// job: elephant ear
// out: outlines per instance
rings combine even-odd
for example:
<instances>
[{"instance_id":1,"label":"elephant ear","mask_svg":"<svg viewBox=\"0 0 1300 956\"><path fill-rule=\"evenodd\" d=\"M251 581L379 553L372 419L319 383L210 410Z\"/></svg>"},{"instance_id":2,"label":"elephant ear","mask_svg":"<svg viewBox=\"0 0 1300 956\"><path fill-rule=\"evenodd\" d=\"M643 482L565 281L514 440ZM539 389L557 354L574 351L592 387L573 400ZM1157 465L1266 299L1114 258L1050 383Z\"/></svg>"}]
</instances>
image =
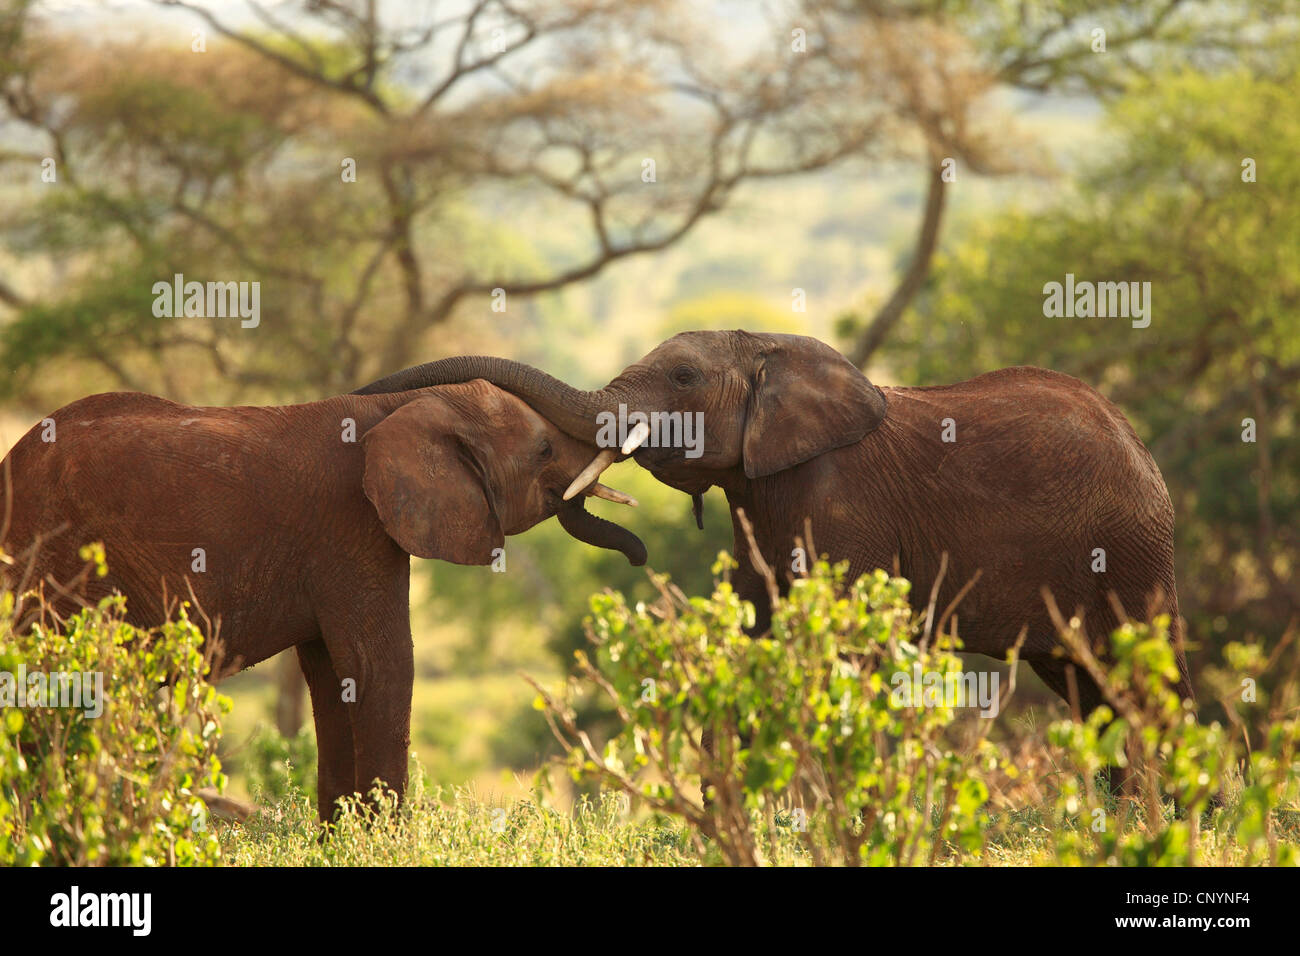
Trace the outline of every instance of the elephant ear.
<instances>
[{"instance_id":1,"label":"elephant ear","mask_svg":"<svg viewBox=\"0 0 1300 956\"><path fill-rule=\"evenodd\" d=\"M803 336L767 335L758 355L743 438L743 460L747 478L764 477L794 466L836 448L857 442L881 424L887 411L884 394L836 350L815 339Z\"/></svg>"},{"instance_id":2,"label":"elephant ear","mask_svg":"<svg viewBox=\"0 0 1300 956\"><path fill-rule=\"evenodd\" d=\"M424 558L438 558L459 564L482 565L491 563L494 549L504 546L504 533L480 464L457 431L458 417L442 400L430 397L403 405L363 436L364 468L363 488L390 537L408 553Z\"/></svg>"}]
</instances>

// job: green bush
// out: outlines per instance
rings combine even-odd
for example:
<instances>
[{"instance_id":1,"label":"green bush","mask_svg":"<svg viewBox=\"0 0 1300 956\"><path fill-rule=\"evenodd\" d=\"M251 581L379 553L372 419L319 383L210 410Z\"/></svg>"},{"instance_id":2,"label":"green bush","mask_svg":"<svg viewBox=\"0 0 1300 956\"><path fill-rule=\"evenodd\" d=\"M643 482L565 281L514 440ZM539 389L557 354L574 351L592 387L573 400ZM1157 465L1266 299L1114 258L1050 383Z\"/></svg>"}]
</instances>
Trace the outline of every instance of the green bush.
<instances>
[{"instance_id":1,"label":"green bush","mask_svg":"<svg viewBox=\"0 0 1300 956\"><path fill-rule=\"evenodd\" d=\"M284 738L274 726L259 724L249 739L247 747L240 755L248 789L258 803L280 803L295 791L303 792L313 804L316 799L317 771L317 750L314 729L305 727L293 738Z\"/></svg>"},{"instance_id":2,"label":"green bush","mask_svg":"<svg viewBox=\"0 0 1300 956\"><path fill-rule=\"evenodd\" d=\"M1191 705L1174 691L1179 675L1167 634L1169 619L1161 615L1152 624L1124 623L1111 635L1111 662L1105 667L1093 656L1076 622L1060 622L1060 632L1072 655L1095 678L1107 702L1082 723L1058 721L1049 728L1049 740L1065 752L1080 774L1066 777L1057 799L1053 863L1137 866L1167 865L1186 866L1210 863L1296 865L1297 846L1280 838L1300 796L1300 719L1296 705L1295 668L1279 688L1268 714L1269 733L1252 748L1239 709L1253 694L1234 701L1226 690L1240 683L1252 689L1269 665L1257 646L1233 643L1224 647L1228 670L1213 670L1210 675L1220 687L1220 701L1239 733L1231 734L1217 722L1200 724ZM1113 767L1128 777L1128 798L1116 804L1094 787L1096 770ZM1290 635L1280 643L1276 657L1292 642ZM1209 839L1204 838L1202 824L1210 822Z\"/></svg>"},{"instance_id":3,"label":"green bush","mask_svg":"<svg viewBox=\"0 0 1300 956\"><path fill-rule=\"evenodd\" d=\"M926 636L907 604L908 582L877 571L846 585L843 567L820 562L775 602L770 634L749 635L755 612L722 577L710 598L687 598L659 576L660 601L630 606L620 593L594 595L587 633L595 654L578 653L578 672L558 696L539 689L537 704L568 753L564 765L575 783L622 791L653 813L687 823L700 857L738 865L802 861L820 864L984 863L994 859L1074 865L1288 864L1296 861L1295 825L1300 787L1300 719L1293 689L1269 702L1268 735L1252 747L1233 701L1220 697L1240 733L1201 723L1173 689L1179 677L1163 619L1148 625L1127 622L1115 631L1105 667L1091 653L1076 621L1058 621L1066 651L1102 685L1107 703L1084 722L1057 721L1037 746L1060 772L1045 777L1046 802L1026 803L1012 786L1019 772L1004 746L988 739L993 720L957 719L962 699L907 700L892 692L899 673L961 674L952 635ZM1276 667L1293 634L1267 660L1257 647L1231 645L1221 682L1254 688L1265 668ZM577 722L574 703L595 693L617 712L618 730L602 746ZM1098 773L1108 768L1128 781L1118 794L1098 785ZM715 573L731 566L725 554Z\"/></svg>"},{"instance_id":4,"label":"green bush","mask_svg":"<svg viewBox=\"0 0 1300 956\"><path fill-rule=\"evenodd\" d=\"M217 863L221 850L197 791L203 787L222 788L226 782L216 755L221 716L229 710L229 701L205 681L208 665L201 650L202 634L181 609L178 619L157 629L143 630L124 622L125 600L111 597L56 626L40 623L19 629L14 626L15 594L0 591L0 672L16 677L76 673L87 687L101 687L80 700L93 706L6 706L1 712L5 731L0 740L0 865L197 865Z\"/></svg>"},{"instance_id":5,"label":"green bush","mask_svg":"<svg viewBox=\"0 0 1300 956\"><path fill-rule=\"evenodd\" d=\"M962 672L951 640L941 634L922 648L907 600L909 583L877 571L845 587L846 564L832 567L821 561L775 605L770 634L749 636L755 610L722 580L710 598L686 598L659 578L662 600L654 607L629 607L619 593L593 596L589 635L595 646L595 662L579 654L580 676L562 702L541 691L538 703L569 750L569 767L575 782L596 778L635 797L657 812L681 816L732 865L776 861L791 836L813 863L927 863L980 849L988 823L986 773L997 768L1000 754L984 737L990 722L958 753L946 738L955 707L900 705L891 690L893 674ZM602 751L577 725L570 704L586 684L598 687L618 712L622 728ZM695 779L708 788L706 801Z\"/></svg>"}]
</instances>

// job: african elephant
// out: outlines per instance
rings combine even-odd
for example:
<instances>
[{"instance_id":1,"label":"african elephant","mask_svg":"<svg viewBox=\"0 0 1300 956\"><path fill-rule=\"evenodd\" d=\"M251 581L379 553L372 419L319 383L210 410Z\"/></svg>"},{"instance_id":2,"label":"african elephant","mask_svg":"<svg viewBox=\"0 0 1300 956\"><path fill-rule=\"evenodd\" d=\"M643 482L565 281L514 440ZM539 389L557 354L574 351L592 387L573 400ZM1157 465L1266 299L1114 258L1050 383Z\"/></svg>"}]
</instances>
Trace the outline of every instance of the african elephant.
<instances>
[{"instance_id":1,"label":"african elephant","mask_svg":"<svg viewBox=\"0 0 1300 956\"><path fill-rule=\"evenodd\" d=\"M1001 658L1027 627L1022 657L1052 690L1069 700L1072 675L1085 714L1102 701L1097 685L1065 661L1042 592L1046 587L1067 616L1078 610L1093 644L1102 645L1119 620L1110 595L1134 618L1168 611L1184 697L1193 696L1181 642L1173 559L1173 509L1158 467L1120 410L1082 381L1033 366L1007 368L948 386L879 388L832 348L812 337L702 330L677 334L598 391L581 392L528 367L498 359L461 357L407 369L365 387L374 393L479 375L513 392L574 437L630 453L660 480L693 496L719 486L730 504L736 536L737 590L757 606L763 628L768 599L736 514L744 509L765 562L780 573L791 568L793 550L809 518L816 548L836 561L848 559L852 577L876 568L895 569L913 582L913 597L926 602L938 578L937 609L945 609L978 571L980 578L958 604L959 633L966 649ZM610 421L639 413L689 425L697 412L703 425L703 446L685 450L654 430L637 448L623 429L611 440ZM607 447L576 483L589 482L621 452Z\"/></svg>"},{"instance_id":2,"label":"african elephant","mask_svg":"<svg viewBox=\"0 0 1300 956\"><path fill-rule=\"evenodd\" d=\"M89 601L117 590L127 595L129 619L146 627L161 622L177 598L194 598L194 620L211 619L219 635L212 673L217 680L294 647L310 690L319 754L319 812L327 820L339 796L367 790L376 778L401 794L405 786L414 668L408 597L409 555L479 565L492 563L505 539L555 514L576 539L622 552L635 564L645 563L645 548L631 532L586 512L581 497L566 502L562 493L597 450L561 432L517 398L481 380L465 384L367 397L348 395L287 407L189 407L140 393L103 393L67 405L27 432L0 465L0 502L9 505L8 529L0 506L0 545L15 558L10 574L30 567L29 581L69 582L84 570L78 547L94 540L104 542L110 574L84 583ZM636 503L597 483L585 492Z\"/></svg>"}]
</instances>

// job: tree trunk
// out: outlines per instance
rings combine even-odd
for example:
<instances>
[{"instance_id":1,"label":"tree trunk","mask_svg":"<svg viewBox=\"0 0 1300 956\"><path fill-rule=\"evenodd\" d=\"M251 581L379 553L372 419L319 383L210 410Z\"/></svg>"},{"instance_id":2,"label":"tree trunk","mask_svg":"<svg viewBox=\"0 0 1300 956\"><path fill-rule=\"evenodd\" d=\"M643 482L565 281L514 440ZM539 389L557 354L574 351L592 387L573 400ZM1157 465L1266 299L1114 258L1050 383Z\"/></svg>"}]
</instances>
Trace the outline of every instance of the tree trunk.
<instances>
[{"instance_id":1,"label":"tree trunk","mask_svg":"<svg viewBox=\"0 0 1300 956\"><path fill-rule=\"evenodd\" d=\"M290 649L277 656L277 695L275 716L277 729L281 736L287 739L297 736L303 725L305 717L305 700L306 684L301 672L296 652Z\"/></svg>"}]
</instances>

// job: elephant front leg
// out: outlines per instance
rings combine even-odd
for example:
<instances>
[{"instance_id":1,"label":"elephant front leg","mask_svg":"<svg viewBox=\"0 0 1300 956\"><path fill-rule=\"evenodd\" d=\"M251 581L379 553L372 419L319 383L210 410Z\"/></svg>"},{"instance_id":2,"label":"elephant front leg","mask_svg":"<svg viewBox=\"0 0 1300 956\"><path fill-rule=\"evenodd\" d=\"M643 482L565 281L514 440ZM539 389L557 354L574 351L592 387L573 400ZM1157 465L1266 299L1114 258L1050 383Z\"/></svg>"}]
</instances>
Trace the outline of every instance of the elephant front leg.
<instances>
[{"instance_id":1,"label":"elephant front leg","mask_svg":"<svg viewBox=\"0 0 1300 956\"><path fill-rule=\"evenodd\" d=\"M733 587L740 598L753 604L755 611L755 624L745 630L752 636L758 636L768 631L771 624L771 606L767 583L764 578L753 566L748 556L738 561L738 566L734 571L732 577Z\"/></svg>"},{"instance_id":2,"label":"elephant front leg","mask_svg":"<svg viewBox=\"0 0 1300 956\"><path fill-rule=\"evenodd\" d=\"M411 711L414 677L414 656L406 608L403 604L400 623L387 627L374 623L384 619L379 615L370 616L368 625L345 627L323 626L325 642L343 693L343 699L351 724L355 788L368 796L376 782L397 794L399 801L404 795L407 777Z\"/></svg>"},{"instance_id":3,"label":"elephant front leg","mask_svg":"<svg viewBox=\"0 0 1300 956\"><path fill-rule=\"evenodd\" d=\"M337 799L355 792L357 788L351 720L344 702L344 689L336 673L323 640L319 638L296 647L300 665L310 692L318 753L318 811L322 823L332 819Z\"/></svg>"}]
</instances>

